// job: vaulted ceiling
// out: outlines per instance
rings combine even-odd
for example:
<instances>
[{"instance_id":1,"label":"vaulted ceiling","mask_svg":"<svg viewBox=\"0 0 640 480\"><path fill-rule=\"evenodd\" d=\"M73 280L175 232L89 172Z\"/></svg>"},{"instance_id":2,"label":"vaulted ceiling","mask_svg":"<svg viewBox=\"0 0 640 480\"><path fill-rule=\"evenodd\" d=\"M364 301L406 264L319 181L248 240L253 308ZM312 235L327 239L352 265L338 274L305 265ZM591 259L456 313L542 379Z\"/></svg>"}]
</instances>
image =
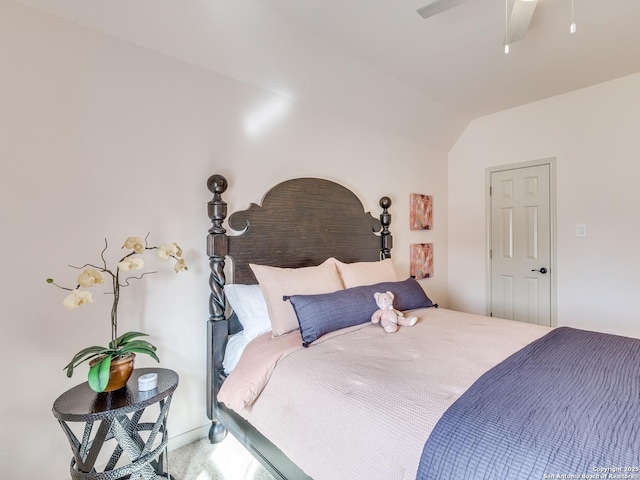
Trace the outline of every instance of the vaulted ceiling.
<instances>
[{"instance_id":1,"label":"vaulted ceiling","mask_svg":"<svg viewBox=\"0 0 640 480\"><path fill-rule=\"evenodd\" d=\"M574 0L574 17L577 27L576 34L570 34L572 0L538 0L530 26L524 39L512 45L509 56L504 54L503 43L505 32L505 2L501 0L471 0L427 19L420 17L415 11L434 0L256 0L261 4L333 43L460 113L476 117L598 83L640 71L640 0ZM507 2L511 11L514 0Z\"/></svg>"},{"instance_id":2,"label":"vaulted ceiling","mask_svg":"<svg viewBox=\"0 0 640 480\"><path fill-rule=\"evenodd\" d=\"M427 104L434 108L429 115L438 118L421 122L418 113L412 121L420 126L414 137L425 131L433 132L434 139L442 136L437 124L449 121L457 133L474 118L606 81L640 71L640 0L573 0L576 34L568 33L572 17L572 0L539 0L525 37L512 45L508 56L502 51L505 32L505 2L501 0L470 0L427 19L421 17L416 11L434 0L114 0L102 1L72 0L13 0L23 4L183 60L199 65L276 92L287 89L285 78L301 92L300 96L330 102L330 98L322 98L322 88L334 88L353 62L363 65L380 78L370 86L370 98L387 79L401 86L387 89L401 92L397 100L410 106L413 92L422 99L415 108L424 110ZM355 86L355 78L365 90L365 67L360 67L360 71L350 79ZM327 72L321 72L324 63L335 79L331 82ZM338 52L330 63L325 52ZM515 0L507 0L507 9L512 9ZM316 81L315 90L302 91ZM456 132L445 143L452 144ZM366 115L366 101L361 101Z\"/></svg>"}]
</instances>

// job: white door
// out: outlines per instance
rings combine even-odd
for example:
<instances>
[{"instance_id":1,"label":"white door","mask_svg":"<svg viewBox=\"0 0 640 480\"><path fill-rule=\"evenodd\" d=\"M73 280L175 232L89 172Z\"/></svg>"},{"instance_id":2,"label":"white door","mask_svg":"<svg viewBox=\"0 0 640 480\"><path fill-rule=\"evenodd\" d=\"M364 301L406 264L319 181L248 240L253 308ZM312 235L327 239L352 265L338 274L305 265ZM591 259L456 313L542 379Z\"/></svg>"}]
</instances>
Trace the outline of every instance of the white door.
<instances>
[{"instance_id":1,"label":"white door","mask_svg":"<svg viewBox=\"0 0 640 480\"><path fill-rule=\"evenodd\" d=\"M492 316L551 326L551 258L550 165L544 164L491 172L490 185L491 222L490 245L490 312Z\"/></svg>"}]
</instances>

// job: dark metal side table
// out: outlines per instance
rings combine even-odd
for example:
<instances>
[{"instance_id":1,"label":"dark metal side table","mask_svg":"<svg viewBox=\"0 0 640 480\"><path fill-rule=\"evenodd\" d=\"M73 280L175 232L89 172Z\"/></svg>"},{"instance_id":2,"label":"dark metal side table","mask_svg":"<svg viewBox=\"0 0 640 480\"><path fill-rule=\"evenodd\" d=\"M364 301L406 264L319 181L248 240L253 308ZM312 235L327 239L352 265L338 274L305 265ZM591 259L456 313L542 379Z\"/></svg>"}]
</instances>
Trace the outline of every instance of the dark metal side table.
<instances>
[{"instance_id":1,"label":"dark metal side table","mask_svg":"<svg viewBox=\"0 0 640 480\"><path fill-rule=\"evenodd\" d=\"M70 469L72 480L116 480L121 478L155 480L160 476L171 479L168 472L163 471L163 457L166 453L168 439L167 428L167 418L172 396L178 384L179 378L177 373L171 370L158 368L141 368L135 370L124 388L112 392L96 393L89 388L87 381L63 393L53 404L53 413L67 436L73 453ZM158 388L148 391L138 391L138 377L148 373L158 373ZM95 464L99 454L105 445L113 446L113 450L104 470L100 472L96 470ZM157 404L159 410L155 423L140 423L143 411ZM78 439L68 424L72 422L85 422L82 438ZM124 453L130 462L124 466L115 467ZM94 423L98 423L97 431L92 435ZM145 432L145 440L141 432Z\"/></svg>"}]
</instances>

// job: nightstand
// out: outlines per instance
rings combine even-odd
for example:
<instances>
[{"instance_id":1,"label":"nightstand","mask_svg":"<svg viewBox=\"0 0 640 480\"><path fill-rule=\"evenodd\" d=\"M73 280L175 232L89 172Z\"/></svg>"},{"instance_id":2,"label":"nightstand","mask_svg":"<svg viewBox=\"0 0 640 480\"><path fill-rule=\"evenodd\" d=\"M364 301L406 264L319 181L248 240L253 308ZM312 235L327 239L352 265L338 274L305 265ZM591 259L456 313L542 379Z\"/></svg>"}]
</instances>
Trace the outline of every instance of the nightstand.
<instances>
[{"instance_id":1,"label":"nightstand","mask_svg":"<svg viewBox=\"0 0 640 480\"><path fill-rule=\"evenodd\" d=\"M72 480L116 480L124 477L134 479L156 480L159 476L170 479L169 471L163 471L163 460L168 442L167 419L172 396L178 384L179 378L177 373L171 370L158 368L141 368L135 370L124 388L113 392L95 393L86 382L67 391L54 402L53 413L67 436L72 450L70 471ZM155 372L158 376L157 388L147 391L139 391L138 386L138 377ZM112 452L102 472L97 471L95 463L101 451ZM83 422L82 435L79 440L70 426L70 422ZM141 418L145 410L154 414L155 421L151 423L140 423ZM97 427L94 433L94 423Z\"/></svg>"}]
</instances>

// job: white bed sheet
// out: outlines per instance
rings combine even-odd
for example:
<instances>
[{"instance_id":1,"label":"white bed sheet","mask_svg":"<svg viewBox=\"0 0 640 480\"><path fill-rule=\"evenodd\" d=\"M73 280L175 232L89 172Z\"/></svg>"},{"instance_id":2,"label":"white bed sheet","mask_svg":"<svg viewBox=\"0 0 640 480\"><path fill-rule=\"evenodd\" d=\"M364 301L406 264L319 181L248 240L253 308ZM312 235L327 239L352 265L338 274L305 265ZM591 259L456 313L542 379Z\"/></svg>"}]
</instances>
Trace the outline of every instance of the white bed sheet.
<instances>
[{"instance_id":1,"label":"white bed sheet","mask_svg":"<svg viewBox=\"0 0 640 480\"><path fill-rule=\"evenodd\" d=\"M230 337L227 344L223 361L224 372L228 375L232 372L240 359L245 348L252 339L242 331Z\"/></svg>"}]
</instances>

